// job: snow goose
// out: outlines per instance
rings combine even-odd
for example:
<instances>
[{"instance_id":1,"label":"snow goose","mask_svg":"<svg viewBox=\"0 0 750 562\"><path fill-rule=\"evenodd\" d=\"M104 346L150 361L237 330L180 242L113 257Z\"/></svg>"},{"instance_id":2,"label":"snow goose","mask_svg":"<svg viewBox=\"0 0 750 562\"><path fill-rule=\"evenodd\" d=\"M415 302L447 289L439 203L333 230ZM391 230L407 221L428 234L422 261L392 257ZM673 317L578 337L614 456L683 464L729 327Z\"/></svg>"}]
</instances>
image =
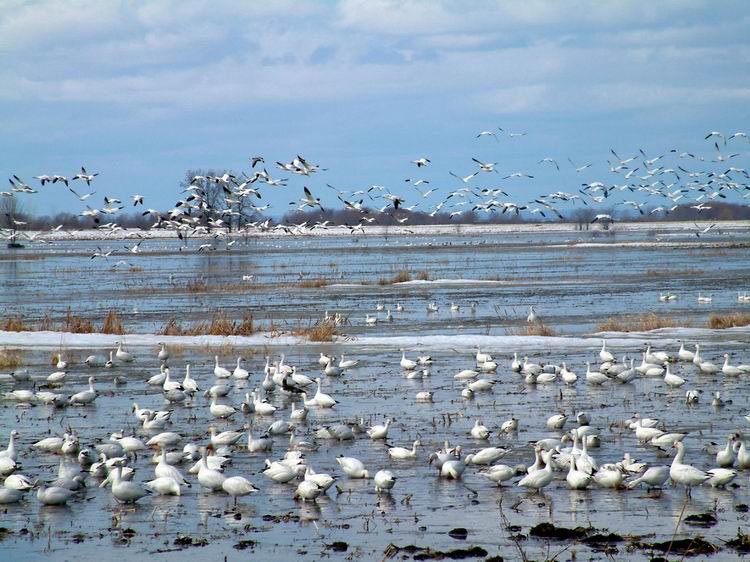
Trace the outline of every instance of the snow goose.
<instances>
[{"instance_id":1,"label":"snow goose","mask_svg":"<svg viewBox=\"0 0 750 562\"><path fill-rule=\"evenodd\" d=\"M474 426L470 429L470 434L472 438L480 440L487 440L492 432L479 420L476 420Z\"/></svg>"},{"instance_id":2,"label":"snow goose","mask_svg":"<svg viewBox=\"0 0 750 562\"><path fill-rule=\"evenodd\" d=\"M600 372L596 371L591 371L591 367L590 362L587 362L586 382L595 385L602 385L610 379L607 376Z\"/></svg>"},{"instance_id":3,"label":"snow goose","mask_svg":"<svg viewBox=\"0 0 750 562\"><path fill-rule=\"evenodd\" d=\"M63 383L65 379L66 375L66 371L56 371L47 376L46 379L47 383L51 385L57 385Z\"/></svg>"},{"instance_id":4,"label":"snow goose","mask_svg":"<svg viewBox=\"0 0 750 562\"><path fill-rule=\"evenodd\" d=\"M527 323L532 324L533 324L538 320L538 316L534 310L534 306L532 304L529 308L529 313L527 317Z\"/></svg>"},{"instance_id":5,"label":"snow goose","mask_svg":"<svg viewBox=\"0 0 750 562\"><path fill-rule=\"evenodd\" d=\"M400 365L403 369L408 371L416 369L417 365L415 361L406 358L404 349L402 352L402 357L400 363Z\"/></svg>"},{"instance_id":6,"label":"snow goose","mask_svg":"<svg viewBox=\"0 0 750 562\"><path fill-rule=\"evenodd\" d=\"M24 496L26 490L21 490L12 488L4 487L0 487L0 505L5 504L10 504L19 502Z\"/></svg>"},{"instance_id":7,"label":"snow goose","mask_svg":"<svg viewBox=\"0 0 750 562\"><path fill-rule=\"evenodd\" d=\"M725 468L715 468L707 471L709 478L705 483L714 488L723 487L735 479L738 474L736 470Z\"/></svg>"},{"instance_id":8,"label":"snow goose","mask_svg":"<svg viewBox=\"0 0 750 562\"><path fill-rule=\"evenodd\" d=\"M669 475L673 482L684 485L686 489L686 493L690 496L690 490L693 486L700 485L710 478L709 474L683 462L685 453L685 447L683 443L679 441L672 446L677 449L677 453L670 467Z\"/></svg>"},{"instance_id":9,"label":"snow goose","mask_svg":"<svg viewBox=\"0 0 750 562\"><path fill-rule=\"evenodd\" d=\"M68 364L63 358L62 354L57 353L56 357L56 361L55 365L58 370L63 370L67 369Z\"/></svg>"},{"instance_id":10,"label":"snow goose","mask_svg":"<svg viewBox=\"0 0 750 562\"><path fill-rule=\"evenodd\" d=\"M235 444L244 437L244 432L227 430L217 434L216 430L213 426L209 428L209 432L211 443L214 447L221 446L226 446Z\"/></svg>"},{"instance_id":11,"label":"snow goose","mask_svg":"<svg viewBox=\"0 0 750 562\"><path fill-rule=\"evenodd\" d=\"M591 482L592 478L590 474L576 469L576 465L575 456L570 455L569 470L566 477L566 481L570 489L581 490L587 488Z\"/></svg>"},{"instance_id":12,"label":"snow goose","mask_svg":"<svg viewBox=\"0 0 750 562\"><path fill-rule=\"evenodd\" d=\"M170 495L181 496L181 489L179 483L175 480L169 477L159 477L144 483L145 488L158 495Z\"/></svg>"},{"instance_id":13,"label":"snow goose","mask_svg":"<svg viewBox=\"0 0 750 562\"><path fill-rule=\"evenodd\" d=\"M465 459L465 464L484 465L490 465L497 460L507 454L508 450L498 447L486 447L475 453L467 455Z\"/></svg>"},{"instance_id":14,"label":"snow goose","mask_svg":"<svg viewBox=\"0 0 750 562\"><path fill-rule=\"evenodd\" d=\"M9 458L16 461L16 455L15 438L19 436L19 432L15 429L10 432L7 448L4 450L0 451L0 458Z\"/></svg>"},{"instance_id":15,"label":"snow goose","mask_svg":"<svg viewBox=\"0 0 750 562\"><path fill-rule=\"evenodd\" d=\"M335 482L336 479L330 475L325 473L317 473L310 466L306 466L303 480L313 482L321 488L322 492L326 492Z\"/></svg>"},{"instance_id":16,"label":"snow goose","mask_svg":"<svg viewBox=\"0 0 750 562\"><path fill-rule=\"evenodd\" d=\"M679 360L688 362L692 362L695 356L695 353L688 350L684 348L684 343L681 342L680 348L677 354Z\"/></svg>"},{"instance_id":17,"label":"snow goose","mask_svg":"<svg viewBox=\"0 0 750 562\"><path fill-rule=\"evenodd\" d=\"M169 359L170 355L170 354L166 347L165 343L161 342L159 342L160 349L157 355L157 359L163 363L164 363Z\"/></svg>"},{"instance_id":18,"label":"snow goose","mask_svg":"<svg viewBox=\"0 0 750 562\"><path fill-rule=\"evenodd\" d=\"M73 394L70 398L70 402L73 404L82 405L91 404L97 398L98 394L93 385L94 381L94 377L89 377L88 380L89 385L89 389Z\"/></svg>"},{"instance_id":19,"label":"snow goose","mask_svg":"<svg viewBox=\"0 0 750 562\"><path fill-rule=\"evenodd\" d=\"M669 386L674 388L682 386L686 381L681 377L670 372L670 368L668 362L666 365L666 369L663 381Z\"/></svg>"},{"instance_id":20,"label":"snow goose","mask_svg":"<svg viewBox=\"0 0 750 562\"><path fill-rule=\"evenodd\" d=\"M303 501L315 501L324 492L321 486L315 482L310 480L304 480L298 484L293 495L293 499L299 499Z\"/></svg>"},{"instance_id":21,"label":"snow goose","mask_svg":"<svg viewBox=\"0 0 750 562\"><path fill-rule=\"evenodd\" d=\"M230 405L220 404L216 403L216 398L213 398L211 402L209 410L211 414L214 418L223 419L228 419L233 415L237 413L237 409Z\"/></svg>"},{"instance_id":22,"label":"snow goose","mask_svg":"<svg viewBox=\"0 0 750 562\"><path fill-rule=\"evenodd\" d=\"M560 373L561 380L566 384L569 385L573 384L577 381L578 377L576 374L568 369L564 361Z\"/></svg>"},{"instance_id":23,"label":"snow goose","mask_svg":"<svg viewBox=\"0 0 750 562\"><path fill-rule=\"evenodd\" d=\"M120 342L116 342L117 348L115 356L118 361L126 363L132 362L136 359L132 354L128 352L123 350L123 344Z\"/></svg>"},{"instance_id":24,"label":"snow goose","mask_svg":"<svg viewBox=\"0 0 750 562\"><path fill-rule=\"evenodd\" d=\"M118 465L115 469L114 474L114 479L112 483L111 490L112 495L119 503L131 504L136 502L143 497L149 494L150 491L133 482L122 479L122 466Z\"/></svg>"},{"instance_id":25,"label":"snow goose","mask_svg":"<svg viewBox=\"0 0 750 562\"><path fill-rule=\"evenodd\" d=\"M517 483L518 486L532 489L538 491L550 484L553 478L553 474L551 460L551 452L547 452L538 454L543 461L547 461L544 467L529 473ZM546 460L542 457L546 455Z\"/></svg>"},{"instance_id":26,"label":"snow goose","mask_svg":"<svg viewBox=\"0 0 750 562\"><path fill-rule=\"evenodd\" d=\"M479 365L483 364L483 363L492 361L492 358L490 354L481 352L481 351L480 347L477 347L476 355L475 356L476 364Z\"/></svg>"},{"instance_id":27,"label":"snow goose","mask_svg":"<svg viewBox=\"0 0 750 562\"><path fill-rule=\"evenodd\" d=\"M318 377L316 377L315 381L317 385L317 390L315 395L313 399L316 405L323 408L330 408L334 407L338 403L331 396L321 391L321 379Z\"/></svg>"},{"instance_id":28,"label":"snow goose","mask_svg":"<svg viewBox=\"0 0 750 562\"><path fill-rule=\"evenodd\" d=\"M508 480L515 475L515 469L507 465L501 464L497 465L494 465L480 471L479 474L484 477L494 482L499 486L503 482Z\"/></svg>"},{"instance_id":29,"label":"snow goose","mask_svg":"<svg viewBox=\"0 0 750 562\"><path fill-rule=\"evenodd\" d=\"M207 458L208 450L213 446L209 445L210 446L201 448L202 457L200 461L200 467L198 473L198 481L201 486L211 491L217 491L221 489L224 481L226 478L221 472L208 466Z\"/></svg>"},{"instance_id":30,"label":"snow goose","mask_svg":"<svg viewBox=\"0 0 750 562\"><path fill-rule=\"evenodd\" d=\"M603 488L622 488L623 476L621 471L615 467L613 468L603 468L594 473L593 478L597 485Z\"/></svg>"},{"instance_id":31,"label":"snow goose","mask_svg":"<svg viewBox=\"0 0 750 562\"><path fill-rule=\"evenodd\" d=\"M631 481L627 485L628 489L634 489L642 483L645 483L648 489L655 488L661 488L669 478L670 467L666 466L656 466L654 467L650 467L638 477Z\"/></svg>"},{"instance_id":32,"label":"snow goose","mask_svg":"<svg viewBox=\"0 0 750 562\"><path fill-rule=\"evenodd\" d=\"M248 480L241 476L236 476L225 478L221 485L221 489L234 498L236 503L237 497L248 495L257 491L260 490Z\"/></svg>"},{"instance_id":33,"label":"snow goose","mask_svg":"<svg viewBox=\"0 0 750 562\"><path fill-rule=\"evenodd\" d=\"M727 438L727 442L725 448L718 451L716 455L716 461L720 468L731 468L734 464L736 459L735 448L734 450L735 435L732 435Z\"/></svg>"},{"instance_id":34,"label":"snow goose","mask_svg":"<svg viewBox=\"0 0 750 562\"><path fill-rule=\"evenodd\" d=\"M388 419L386 419L384 424L378 425L373 426L367 430L367 433L370 438L374 440L382 440L387 439L388 433L392 421L389 417Z\"/></svg>"},{"instance_id":35,"label":"snow goose","mask_svg":"<svg viewBox=\"0 0 750 562\"><path fill-rule=\"evenodd\" d=\"M396 481L396 478L391 471L387 470L379 470L374 477L374 481L376 493L379 495L384 492L389 493L394 486Z\"/></svg>"},{"instance_id":36,"label":"snow goose","mask_svg":"<svg viewBox=\"0 0 750 562\"><path fill-rule=\"evenodd\" d=\"M346 457L342 455L336 458L336 460L346 475L352 478L362 478L366 479L369 478L369 472L365 469L364 465L360 460L353 457Z\"/></svg>"},{"instance_id":37,"label":"snow goose","mask_svg":"<svg viewBox=\"0 0 750 562\"><path fill-rule=\"evenodd\" d=\"M522 368L522 364L521 363L518 359L518 353L514 351L514 358L512 362L511 363L511 370L514 372L520 372Z\"/></svg>"},{"instance_id":38,"label":"snow goose","mask_svg":"<svg viewBox=\"0 0 750 562\"><path fill-rule=\"evenodd\" d=\"M599 356L602 362L614 362L615 358L613 354L606 349L606 341L604 338L602 341L602 348L599 354Z\"/></svg>"},{"instance_id":39,"label":"snow goose","mask_svg":"<svg viewBox=\"0 0 750 562\"><path fill-rule=\"evenodd\" d=\"M216 354L215 359L214 375L218 378L227 378L231 377L231 372L227 369L223 367L219 364L219 358Z\"/></svg>"},{"instance_id":40,"label":"snow goose","mask_svg":"<svg viewBox=\"0 0 750 562\"><path fill-rule=\"evenodd\" d=\"M162 386L167 376L168 368L163 364L159 366L160 372L157 374L150 377L146 382L147 385L156 386Z\"/></svg>"},{"instance_id":41,"label":"snow goose","mask_svg":"<svg viewBox=\"0 0 750 562\"><path fill-rule=\"evenodd\" d=\"M739 376L743 371L739 368L735 366L729 364L729 354L725 352L724 357L724 363L722 367L722 371L724 375L731 376Z\"/></svg>"},{"instance_id":42,"label":"snow goose","mask_svg":"<svg viewBox=\"0 0 750 562\"><path fill-rule=\"evenodd\" d=\"M343 370L346 369L351 369L356 367L360 364L358 360L345 360L343 352L337 367Z\"/></svg>"},{"instance_id":43,"label":"snow goose","mask_svg":"<svg viewBox=\"0 0 750 562\"><path fill-rule=\"evenodd\" d=\"M564 426L567 421L568 416L561 414L556 414L549 417L546 422L546 425L549 430L561 430Z\"/></svg>"},{"instance_id":44,"label":"snow goose","mask_svg":"<svg viewBox=\"0 0 750 562\"><path fill-rule=\"evenodd\" d=\"M48 487L42 484L37 491L37 499L42 503L46 505L62 505L66 504L68 500L72 498L76 493L65 488L57 487Z\"/></svg>"},{"instance_id":45,"label":"snow goose","mask_svg":"<svg viewBox=\"0 0 750 562\"><path fill-rule=\"evenodd\" d=\"M700 372L704 374L714 374L719 372L720 368L716 365L708 361L701 361L698 365Z\"/></svg>"},{"instance_id":46,"label":"snow goose","mask_svg":"<svg viewBox=\"0 0 750 562\"><path fill-rule=\"evenodd\" d=\"M243 358L238 356L235 369L234 369L232 374L234 378L242 380L249 378L249 372L245 369L241 367L241 362L242 364Z\"/></svg>"},{"instance_id":47,"label":"snow goose","mask_svg":"<svg viewBox=\"0 0 750 562\"><path fill-rule=\"evenodd\" d=\"M253 437L250 428L247 432L248 436L248 443L247 448L249 452L271 451L273 443L271 439L266 436L262 436L258 438Z\"/></svg>"},{"instance_id":48,"label":"snow goose","mask_svg":"<svg viewBox=\"0 0 750 562\"><path fill-rule=\"evenodd\" d=\"M195 379L191 377L190 372L190 364L186 364L185 372L185 376L182 385L182 390L191 395L195 393L200 390L197 383Z\"/></svg>"},{"instance_id":49,"label":"snow goose","mask_svg":"<svg viewBox=\"0 0 750 562\"><path fill-rule=\"evenodd\" d=\"M158 478L170 478L177 482L180 485L185 485L190 487L190 483L183 476L178 469L167 462L167 452L165 448L162 448L159 462L154 469L155 475Z\"/></svg>"},{"instance_id":50,"label":"snow goose","mask_svg":"<svg viewBox=\"0 0 750 562\"><path fill-rule=\"evenodd\" d=\"M417 447L421 445L421 443L418 439L414 441L411 449L403 447L389 447L388 452L389 456L393 459L399 460L410 459L415 459L417 455Z\"/></svg>"}]
</instances>

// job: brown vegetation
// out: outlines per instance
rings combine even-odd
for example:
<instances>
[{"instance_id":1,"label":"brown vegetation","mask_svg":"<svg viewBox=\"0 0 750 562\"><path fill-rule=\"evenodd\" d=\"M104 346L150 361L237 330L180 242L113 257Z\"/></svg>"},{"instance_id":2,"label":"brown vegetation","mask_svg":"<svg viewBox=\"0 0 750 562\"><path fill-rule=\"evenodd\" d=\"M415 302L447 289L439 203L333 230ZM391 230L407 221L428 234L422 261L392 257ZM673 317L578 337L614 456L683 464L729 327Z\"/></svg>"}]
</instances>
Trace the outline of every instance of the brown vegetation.
<instances>
[{"instance_id":1,"label":"brown vegetation","mask_svg":"<svg viewBox=\"0 0 750 562\"><path fill-rule=\"evenodd\" d=\"M317 288L324 287L329 285L333 282L324 278L314 278L310 279L306 279L302 280L297 285L301 288Z\"/></svg>"},{"instance_id":2,"label":"brown vegetation","mask_svg":"<svg viewBox=\"0 0 750 562\"><path fill-rule=\"evenodd\" d=\"M227 336L248 336L256 332L252 314L246 313L240 321L230 320L222 310L214 313L210 321L198 322L184 327L174 318L170 319L159 333L160 335L179 336L214 335Z\"/></svg>"},{"instance_id":3,"label":"brown vegetation","mask_svg":"<svg viewBox=\"0 0 750 562\"><path fill-rule=\"evenodd\" d=\"M662 316L652 313L646 313L642 314L618 316L619 317L609 317L605 322L601 323L597 326L597 331L608 332L631 332L648 331L661 328L676 327L680 325L674 318L667 316ZM689 326L691 322L685 322L682 326Z\"/></svg>"},{"instance_id":4,"label":"brown vegetation","mask_svg":"<svg viewBox=\"0 0 750 562\"><path fill-rule=\"evenodd\" d=\"M0 368L6 369L10 369L15 368L21 365L23 361L22 355L19 351L4 349L0 349Z\"/></svg>"},{"instance_id":5,"label":"brown vegetation","mask_svg":"<svg viewBox=\"0 0 750 562\"><path fill-rule=\"evenodd\" d=\"M7 317L3 325L3 330L5 331L18 332L29 331L21 315Z\"/></svg>"},{"instance_id":6,"label":"brown vegetation","mask_svg":"<svg viewBox=\"0 0 750 562\"><path fill-rule=\"evenodd\" d=\"M186 291L192 293L199 293L208 292L208 286L204 280L199 279L197 280L191 280L186 283L185 288Z\"/></svg>"},{"instance_id":7,"label":"brown vegetation","mask_svg":"<svg viewBox=\"0 0 750 562\"><path fill-rule=\"evenodd\" d=\"M539 336L552 337L556 335L554 329L540 321L538 321L532 324L528 324L522 327L507 328L505 332L509 335L520 336Z\"/></svg>"},{"instance_id":8,"label":"brown vegetation","mask_svg":"<svg viewBox=\"0 0 750 562\"><path fill-rule=\"evenodd\" d=\"M750 325L750 313L746 312L737 312L727 315L721 315L715 314L711 315L708 321L708 327L715 329L723 329L732 327L745 326Z\"/></svg>"},{"instance_id":9,"label":"brown vegetation","mask_svg":"<svg viewBox=\"0 0 750 562\"><path fill-rule=\"evenodd\" d=\"M124 330L118 314L116 310L110 309L105 317L102 327L101 332L107 334L117 334L119 335L124 333Z\"/></svg>"},{"instance_id":10,"label":"brown vegetation","mask_svg":"<svg viewBox=\"0 0 750 562\"><path fill-rule=\"evenodd\" d=\"M294 331L294 335L305 337L314 342L330 342L337 334L336 326L334 322L322 320L312 325L305 328L300 328Z\"/></svg>"}]
</instances>

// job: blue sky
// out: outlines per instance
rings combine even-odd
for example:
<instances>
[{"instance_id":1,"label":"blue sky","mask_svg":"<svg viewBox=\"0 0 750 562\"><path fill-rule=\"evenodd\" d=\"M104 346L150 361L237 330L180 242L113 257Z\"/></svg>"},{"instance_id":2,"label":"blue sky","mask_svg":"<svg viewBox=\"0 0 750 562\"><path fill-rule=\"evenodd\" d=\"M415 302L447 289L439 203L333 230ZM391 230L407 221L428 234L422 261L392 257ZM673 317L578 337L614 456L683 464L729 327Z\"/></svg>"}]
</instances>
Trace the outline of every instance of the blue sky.
<instances>
[{"instance_id":1,"label":"blue sky","mask_svg":"<svg viewBox=\"0 0 750 562\"><path fill-rule=\"evenodd\" d=\"M94 184L98 206L103 195L144 194L147 207L165 208L176 200L179 182L188 168L248 169L248 157L261 153L269 161L290 161L296 153L330 170L307 178L292 178L286 189L264 188L264 199L282 213L306 184L330 203L333 194L324 183L354 190L378 183L396 192L415 194L403 178L427 177L433 187L460 187L447 171L465 175L476 169L470 157L497 162L502 174L526 170L535 180L500 181L493 173L477 179L476 187L503 186L519 201L558 189L569 191L606 175L610 147L627 156L642 148L649 156L673 148L712 154L712 144L702 138L708 130L731 132L750 128L750 6L744 1L590 1L494 0L466 1L388 0L204 2L196 1L0 0L0 171L30 180L35 174L74 174L81 165L100 173ZM82 204L58 184L23 199L25 207L41 213L82 210ZM528 134L521 138L474 138L479 131L498 127ZM596 165L578 176L567 163L566 158ZM537 163L544 156L556 158L564 169L560 173ZM408 162L424 155L432 160L431 167L418 171ZM269 166L274 177L290 176Z\"/></svg>"}]
</instances>

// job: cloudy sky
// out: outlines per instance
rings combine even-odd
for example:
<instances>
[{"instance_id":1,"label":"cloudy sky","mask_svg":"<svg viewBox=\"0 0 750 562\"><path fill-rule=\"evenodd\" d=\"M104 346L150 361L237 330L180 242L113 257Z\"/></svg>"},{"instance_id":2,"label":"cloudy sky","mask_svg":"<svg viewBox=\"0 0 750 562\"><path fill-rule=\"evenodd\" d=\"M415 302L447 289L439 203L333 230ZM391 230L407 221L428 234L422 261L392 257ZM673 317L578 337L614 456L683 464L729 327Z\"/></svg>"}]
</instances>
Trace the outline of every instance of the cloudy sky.
<instances>
[{"instance_id":1,"label":"cloudy sky","mask_svg":"<svg viewBox=\"0 0 750 562\"><path fill-rule=\"evenodd\" d=\"M71 175L82 165L101 173L94 184L98 195L144 193L149 207L165 207L174 201L186 169L206 167L246 170L249 155L263 154L268 161L288 161L298 153L330 170L303 181L296 177L283 195L265 187L266 197L280 209L306 185L323 195L326 182L348 189L383 183L395 192L406 190L403 178L428 177L435 186L456 186L448 170L464 175L475 169L470 157L499 162L501 172L526 171L535 175L534 183L507 185L519 198L556 189L574 189L581 179L567 168L558 174L536 163L545 156L582 163L595 162L587 181L604 173L610 148L626 154L642 149L652 155L671 148L709 152L713 146L702 138L710 130L733 132L750 126L750 8L745 0L715 2L694 0L627 1L463 0L220 1L168 0L0 0L0 171L27 179L42 173ZM36 212L81 209L81 204L58 184L24 200ZM517 138L474 138L479 131L499 127L528 135ZM408 160L427 155L434 165L418 173Z\"/></svg>"}]
</instances>

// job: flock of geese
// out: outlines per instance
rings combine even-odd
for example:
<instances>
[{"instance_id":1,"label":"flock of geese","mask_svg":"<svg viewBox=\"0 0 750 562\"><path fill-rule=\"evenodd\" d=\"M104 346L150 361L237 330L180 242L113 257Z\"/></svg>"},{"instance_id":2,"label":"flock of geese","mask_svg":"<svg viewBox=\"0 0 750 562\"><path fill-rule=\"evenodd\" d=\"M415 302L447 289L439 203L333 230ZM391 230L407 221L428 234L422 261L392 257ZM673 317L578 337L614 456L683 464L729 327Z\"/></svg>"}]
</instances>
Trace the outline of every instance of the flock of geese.
<instances>
[{"instance_id":1,"label":"flock of geese","mask_svg":"<svg viewBox=\"0 0 750 562\"><path fill-rule=\"evenodd\" d=\"M425 178L434 163L429 157L419 157L409 161L421 175L404 178L401 186L389 188L382 185L342 189L325 182L325 187L301 186L301 196L280 207L260 202L270 189L276 201L289 185L290 177L273 177L263 156L252 156L249 169L240 173L199 174L192 177L171 209L143 208L147 196L132 193L128 202L112 195L103 195L102 205L92 206L96 190L81 194L73 186L85 184L87 190L100 181L98 172L90 172L83 168L73 175L45 174L33 176L40 186L33 186L15 173L9 179L10 191L0 191L0 198L19 198L62 187L85 206L79 216L91 221L91 226L113 237L143 237L137 232L128 232L117 223L117 215L129 205L154 221L150 228L172 231L184 242L191 237L211 239L197 247L199 251L214 251L222 240L227 251L238 241L233 236L267 231L297 235L333 227L332 220L324 220L329 199L340 209L351 211L359 218L344 224L352 234L384 219L407 225L419 220L415 212L457 223L470 214L489 216L495 214L564 220L563 211L571 217L576 205L607 210L593 216L592 222L612 221L611 209L664 218L681 205L695 211L695 217L712 208L712 203L750 197L750 173L735 163L743 154L726 150L749 140L743 131L727 135L714 130L704 136L715 151L706 155L672 148L659 154L648 154L642 149L623 156L613 149L599 172L592 162L580 164L567 157L563 163L547 155L538 160L537 167L554 169L571 189L528 197L536 171L500 171L500 165L474 156L467 165L472 169ZM275 161L275 169L308 182L326 169L298 154L288 162ZM28 222L9 213L9 228L0 233L5 237L23 238L34 243L51 243L42 235L22 233ZM321 211L320 220L274 224L267 216L272 212L283 216L290 208L299 211ZM489 138L527 139L526 133L510 133L500 128L476 134L478 144ZM717 225L696 226L695 236L705 235ZM609 178L593 176L582 182L582 173L592 173L610 174ZM124 246L128 253L140 253L140 243ZM91 258L109 258L113 253L97 252ZM519 194L512 199L508 192L515 190ZM58 232L65 227L61 224L52 229Z\"/></svg>"},{"instance_id":2,"label":"flock of geese","mask_svg":"<svg viewBox=\"0 0 750 562\"><path fill-rule=\"evenodd\" d=\"M426 462L439 478L459 480L470 469L498 486L514 480L516 486L539 492L559 479L570 489L579 490L591 487L612 489L661 488L670 480L689 491L696 486L726 487L738 476L738 470L750 470L750 451L740 428L727 436L726 444L715 451L715 466L705 469L690 463L684 441L689 433L667 426L667 421L635 414L618 425L623 432L631 434L639 445L653 450L657 458L675 450L671 464L646 464L625 451L616 462L599 462L594 452L608 437L587 412L551 414L543 427L551 436L525 445L517 440L522 421L514 417L489 424L478 418L465 430L469 448L447 441L424 457L420 435L408 444L397 446L388 441L394 419L367 427L362 419L321 424L308 431L308 414L337 408L341 399L322 391L323 376L331 385L362 365L359 360L321 353L317 363L322 375L309 378L282 356L273 362L268 357L261 377L248 372L240 356L232 368L224 367L216 355L212 374L199 382L186 364L183 376L173 378L169 349L162 343L154 360L159 371L138 384L141 391L158 391L164 400L162 409L144 408L133 402L130 421L137 429L83 437L71 426L63 434L34 439L21 427L11 429L6 449L0 450L1 504L21 503L31 489L43 505L61 505L82 500L91 487L107 488L116 502L131 504L150 494L179 495L194 484L206 492L237 498L261 491L265 483L234 472L232 462L239 454L265 458L262 480L285 485L296 500L313 502L332 488L340 478L371 479L376 494L389 494L397 483L403 462L417 467ZM705 358L698 343L691 351L682 344L674 354L646 347L637 366L633 357L617 360L604 339L596 361L586 361L586 372L580 376L563 364L536 363L515 353L511 362L499 361L477 347L470 366L453 375L457 401L470 401L481 393L491 393L501 378L532 385L628 385L640 378L662 380L669 392L689 382L673 371L735 378L750 375L750 364L733 365L727 353L721 365ZM3 396L23 406L37 404L50 409L50 420L62 415L66 408L91 408L99 397L95 376L88 377L88 387L72 394L63 391L70 368L62 354L55 357L56 371L43 378L24 369L12 373L13 384L43 386L37 391L17 387ZM340 455L334 459L341 473L316 472L305 455L323 448L326 442L348 443L360 438L386 444L386 456L368 464L353 456ZM175 410L186 405L205 410L211 424L191 440L171 421ZM91 369L115 372L137 360L120 342L107 356L91 355L82 363ZM405 378L429 381L435 361L427 354L410 357L402 350L399 365ZM59 457L57 474L24 474L21 453L48 460ZM231 404L232 382L255 386L238 405ZM534 459L531 465L504 464L505 456L526 454ZM415 403L428 404L434 400L434 392L421 390L414 397ZM717 410L731 404L716 391L711 404ZM686 408L700 400L700 392L688 390L685 395ZM245 418L239 429L216 430L216 423L236 423ZM147 460L151 467L135 472L139 458ZM270 458L281 441L287 445L282 455ZM25 437L30 445L21 452L18 437ZM113 376L115 391L127 380ZM263 433L252 431L262 425Z\"/></svg>"}]
</instances>

